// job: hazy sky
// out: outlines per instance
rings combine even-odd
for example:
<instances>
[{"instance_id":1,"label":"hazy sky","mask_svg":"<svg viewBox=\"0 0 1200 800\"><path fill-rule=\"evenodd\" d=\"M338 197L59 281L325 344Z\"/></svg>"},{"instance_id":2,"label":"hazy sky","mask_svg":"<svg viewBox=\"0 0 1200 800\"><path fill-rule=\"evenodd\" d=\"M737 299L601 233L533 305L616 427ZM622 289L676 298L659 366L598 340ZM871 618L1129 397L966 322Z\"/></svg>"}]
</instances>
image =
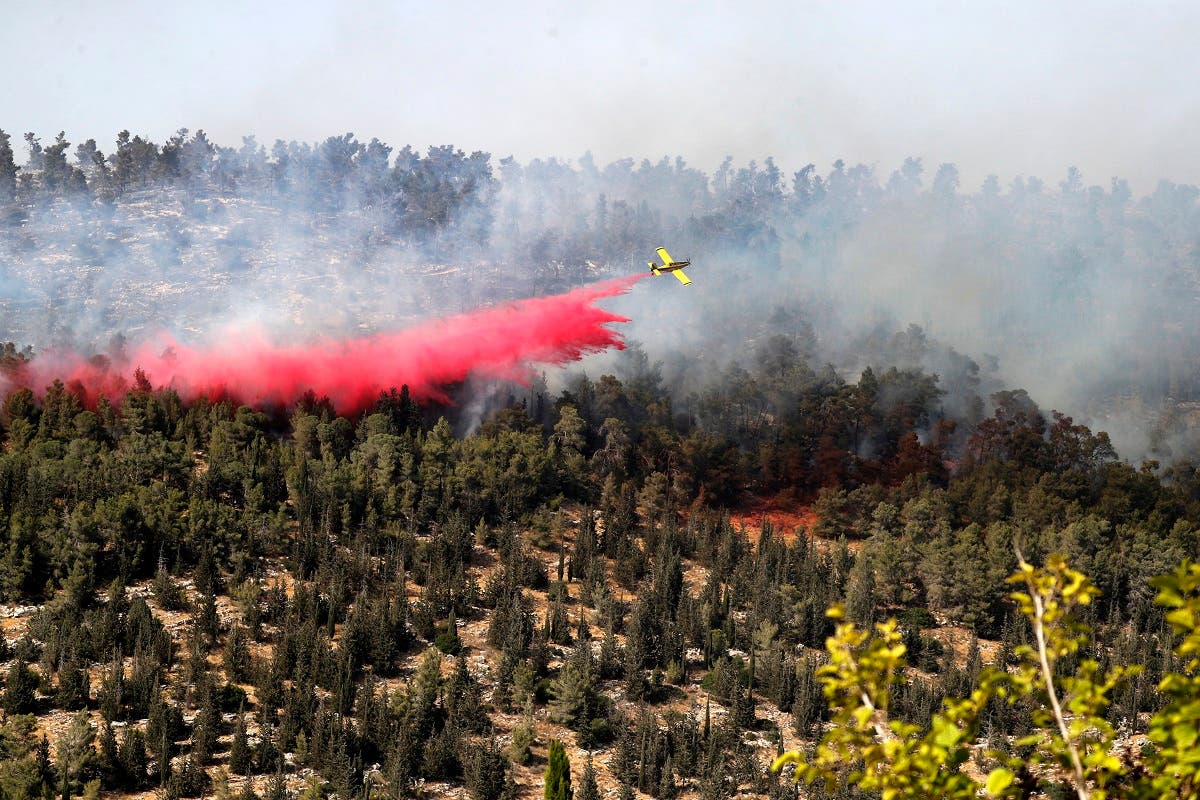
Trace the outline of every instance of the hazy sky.
<instances>
[{"instance_id":1,"label":"hazy sky","mask_svg":"<svg viewBox=\"0 0 1200 800\"><path fill-rule=\"evenodd\" d=\"M179 127L204 128L216 142L233 146L251 132L268 147L275 138L313 141L348 131L397 145L450 144L499 156L575 158L590 149L598 161L676 155L709 172L728 154L740 162L772 156L789 173L812 161L823 170L836 158L875 164L883 179L907 156L924 157L928 175L943 161L956 162L970 191L991 171L1005 182L1026 173L1057 183L1071 164L1082 168L1086 182L1107 185L1113 174L1128 178L1140 194L1161 178L1200 184L1200 160L1194 150L1200 128L1200 3L1194 2L747 2L608 0L601 2L316 2L0 0L0 126L15 136L32 129L46 141L65 128L72 143L93 136L107 153L122 127L161 141Z\"/></svg>"}]
</instances>

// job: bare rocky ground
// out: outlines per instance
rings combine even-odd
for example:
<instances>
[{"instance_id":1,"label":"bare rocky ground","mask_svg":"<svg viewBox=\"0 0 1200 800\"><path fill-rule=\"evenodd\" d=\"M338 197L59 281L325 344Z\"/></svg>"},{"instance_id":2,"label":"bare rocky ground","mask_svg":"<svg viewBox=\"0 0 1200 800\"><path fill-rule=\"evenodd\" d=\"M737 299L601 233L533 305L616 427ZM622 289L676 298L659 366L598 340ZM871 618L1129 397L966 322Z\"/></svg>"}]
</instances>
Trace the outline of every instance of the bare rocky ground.
<instances>
[{"instance_id":1,"label":"bare rocky ground","mask_svg":"<svg viewBox=\"0 0 1200 800\"><path fill-rule=\"evenodd\" d=\"M540 798L549 740L556 738L564 742L578 782L589 754L577 746L575 733L550 721L544 706L535 711L535 737L530 764L514 766L512 775L520 788L520 797ZM488 620L482 616L459 621L459 635L464 645L460 656L483 687L485 701L491 698L498 655L486 642ZM670 702L655 707L660 716L666 711L693 712L701 719L708 702L714 722L726 714L726 709L699 684L704 675L701 653L689 652L690 680ZM249 779L260 793L266 790L268 777L247 778L223 772L235 716L225 713L225 729L209 772L214 779L213 791L226 784L235 795ZM147 582L128 587L128 597L143 597L182 651L189 626L189 611L170 611L159 607ZM0 612L4 635L11 645L22 637L37 606L3 605ZM786 749L799 746L788 715L760 698L757 705L759 720L777 726ZM68 727L74 712L55 710L39 715L38 730L49 736L52 754L56 743ZM617 786L609 767L614 751L611 747L592 753L602 796L617 797ZM759 725L763 730L747 731L747 740L759 750L764 770L776 754L774 739L767 735L769 725ZM520 713L502 713L493 709L490 715L502 746L508 747L513 729L522 721ZM467 797L461 784L421 784L416 792L422 797ZM307 785L314 773L298 765L294 752L284 755L292 769L288 773L289 787L298 791ZM217 598L217 611L222 627L227 630L241 617L229 594ZM409 654L402 677L386 680L390 691L402 690L424 651L419 648ZM581 612L587 614L596 648L605 633L591 622L594 613L576 601L568 605L573 630ZM636 707L624 698L619 682L607 681L600 689L619 709L631 711ZM697 593L707 578L707 569L691 562L686 566L686 583ZM264 571L264 586L283 582L290 591L289 577L281 565L272 564ZM498 566L491 558L480 558L472 576L481 586ZM540 618L549 606L545 591L526 590ZM558 568L557 550L536 550L553 576ZM166 681L176 691L182 691L182 667L177 665ZM264 661L272 656L271 644L254 644L254 658ZM213 671L225 678L218 647L208 659ZM698 797L697 788L680 780L680 798ZM186 576L178 581L189 601L195 601L196 593ZM556 646L550 667L555 670L568 650ZM97 728L103 722L94 702L88 714ZM101 680L101 668L92 669L93 695ZM246 715L252 742L258 733L252 715ZM442 667L448 676L455 659L446 656ZM568 587L573 601L578 599L579 585ZM159 792L147 791L132 797L158 797ZM254 686L242 685L253 703ZM185 711L185 720L190 721L194 711ZM145 719L130 723L145 728ZM125 722L114 726L118 735ZM263 626L269 638L271 626ZM568 533L567 546L573 544Z\"/></svg>"},{"instance_id":2,"label":"bare rocky ground","mask_svg":"<svg viewBox=\"0 0 1200 800\"><path fill-rule=\"evenodd\" d=\"M578 746L575 733L549 720L547 707L538 707L534 717L535 739L529 764L513 766L512 774L522 798L541 798L548 743L555 738L565 743L577 786L589 753ZM776 755L775 730L784 749L797 749L805 744L796 736L790 715L759 696L755 709L760 724L743 735L757 752L764 771ZM463 645L460 655L483 688L485 701L491 700L499 654L487 644L488 619L481 615L459 621L458 633ZM670 701L654 706L660 718L665 712L693 713L702 720L706 703L715 723L728 712L701 684L704 674L701 652L689 650L689 678ZM248 779L260 794L266 792L269 776L246 778L225 772L235 715L224 714L225 728L209 771L214 794L239 793ZM189 612L164 610L156 601L147 582L128 587L128 597L143 597L182 651L190 623ZM946 660L963 667L973 635L965 628L944 625L922 631L922 635L943 644ZM0 605L0 628L11 646L24 635L29 621L40 607L32 605ZM615 750L611 747L592 752L601 796L615 799L619 791L610 767ZM52 754L75 714L54 709L38 716L37 729L49 737ZM513 731L523 721L521 713L509 713L493 708L488 711L499 741L507 749ZM415 787L416 798L465 798L470 796L461 784L424 782ZM578 602L579 584L571 583L568 610L573 630L581 613L586 614L596 648L605 633L594 624L594 613ZM292 791L300 792L317 776L301 764L295 753L286 753L287 783ZM385 681L390 692L403 691L424 651L419 647L410 652L399 676ZM227 630L242 618L230 595L220 595L215 603L222 628ZM615 707L632 715L637 707L626 699L618 681L606 681L599 688ZM268 564L261 579L264 587L282 584L290 595L291 578L281 564ZM1137 762L1145 736L1126 736L1121 737L1116 753L1127 761ZM695 594L704 584L709 574L704 566L685 561L685 585ZM470 575L482 586L499 565L482 551ZM531 548L544 562L550 576L558 570L557 544L549 549ZM549 606L546 592L526 589L538 617L543 619ZM994 663L1000 643L980 639L979 650L983 664ZM182 666L176 666L166 682L178 696L188 688L182 685ZM679 779L679 798L699 798L698 786ZM263 663L272 656L272 645L256 643L252 647L254 657ZM212 671L225 680L218 646L208 658ZM569 648L552 646L551 672L559 667ZM178 583L190 601L197 600L191 581L184 576ZM964 768L979 780L985 772L974 758ZM136 794L116 795L109 792L108 797L161 797L161 792L151 790ZM252 744L258 732L253 714L246 715ZM96 727L103 723L94 702L88 714ZM443 674L448 677L454 666L454 657L443 658ZM93 695L101 680L100 666L92 670ZM146 720L113 724L118 737L125 723L145 727ZM573 545L572 527L568 526L565 541L568 551ZM253 704L255 687L242 685ZM417 599L418 587L410 586L410 599ZM915 676L934 677L910 667ZM185 720L190 722L195 711L185 711ZM797 508L797 518L811 513ZM748 791L738 797L761 797ZM264 624L268 640L274 630ZM784 530L783 535L793 537L797 532Z\"/></svg>"},{"instance_id":3,"label":"bare rocky ground","mask_svg":"<svg viewBox=\"0 0 1200 800\"><path fill-rule=\"evenodd\" d=\"M535 712L535 740L529 765L514 765L512 773L523 798L540 798L548 744L553 737L564 742L577 782L590 753L578 747L573 732L548 720L544 706ZM486 644L488 621L482 617L459 621L459 633L468 667L485 689L485 699L490 699L497 653ZM792 727L790 716L759 697L757 709L761 730L746 732L747 740L757 748L764 771L776 754L775 740L767 734L771 725L779 731L784 748L793 749L803 745ZM669 709L702 717L707 703L714 722L728 711L700 685L704 675L700 652L689 652L690 681L669 704L655 708L660 715ZM209 772L214 779L213 791L225 784L235 795L249 779L260 793L266 791L268 777L245 778L225 773L223 765L232 736L233 714L225 714L226 729ZM182 645L189 613L164 610L154 600L147 583L129 587L129 597L142 596L178 644ZM0 612L4 634L11 643L23 636L26 623L38 606L2 606ZM945 627L927 630L925 634L942 642L957 661L965 661L969 633L964 629ZM617 786L610 769L612 747L592 753L602 797L617 797ZM72 713L58 710L40 716L37 726L49 736L52 747L70 723ZM492 709L490 716L502 745L508 747L513 729L522 721L520 713L505 713ZM461 785L445 783L422 783L417 786L417 796L458 798L469 796ZM294 752L284 755L292 769L288 775L289 788L300 792L314 777L312 770L297 766ZM229 596L223 595L217 598L217 613L226 630L241 617ZM686 563L685 580L691 591L699 591L707 578L707 570L699 564ZM604 682L601 690L617 707L630 712L635 707L625 699L617 681ZM268 567L264 584L283 582L290 593L290 580L280 564ZM543 617L548 607L546 592L527 590L537 614ZM473 567L473 577L482 586L497 565L481 558L483 566ZM533 550L540 553L551 576L557 571L557 551ZM985 663L992 661L999 645L984 641L979 646ZM697 787L680 781L680 798L698 798ZM580 613L591 613L576 601L568 607L573 629ZM271 645L255 644L254 657L263 660L271 658ZM418 650L411 654L403 674L411 676L422 653ZM405 676L385 681L390 691L402 690L406 683ZM216 649L210 660L214 672L223 673ZM195 597L190 580L179 582L191 600ZM252 715L247 716L251 741L258 734ZM594 642L598 645L604 631L590 624ZM559 665L566 648L558 648L550 669ZM442 668L447 676L453 666L453 658L446 657ZM130 797L159 797L158 791L147 791ZM93 724L101 724L98 710L89 711ZM579 585L568 587L573 600L578 598ZM812 513L798 508L793 516L806 518ZM93 687L100 685L99 668L92 675ZM253 701L254 686L242 685ZM132 724L145 726L144 720Z\"/></svg>"}]
</instances>

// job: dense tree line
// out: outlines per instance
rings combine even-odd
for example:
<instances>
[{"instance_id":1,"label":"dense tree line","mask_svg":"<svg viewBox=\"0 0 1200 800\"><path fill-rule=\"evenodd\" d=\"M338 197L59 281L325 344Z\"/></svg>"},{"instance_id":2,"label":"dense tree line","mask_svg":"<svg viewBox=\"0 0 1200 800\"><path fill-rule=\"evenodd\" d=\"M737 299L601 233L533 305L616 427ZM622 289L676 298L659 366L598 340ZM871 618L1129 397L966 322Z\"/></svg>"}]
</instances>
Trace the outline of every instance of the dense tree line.
<instances>
[{"instance_id":1,"label":"dense tree line","mask_svg":"<svg viewBox=\"0 0 1200 800\"><path fill-rule=\"evenodd\" d=\"M201 401L185 406L173 392L140 381L118 402L88 407L70 386L10 390L0 410L0 592L6 602L42 604L6 657L3 790L27 796L80 792L91 781L126 792L160 785L171 796L206 796L226 775L253 775L277 797L295 769L310 768L339 797L363 796L377 786L398 797L420 780L463 782L477 798L512 795L511 764L529 760L537 718L571 731L579 748L611 752L607 770L623 792L669 798L686 785L711 798L743 790L785 796L790 787L770 775L750 739L814 738L827 713L817 676L835 602L860 624L895 615L916 670L899 683L890 700L895 717L925 726L943 698L971 692L985 660L977 638L962 660L931 631L937 621L958 625L997 646L993 660L1003 666L1028 639L1031 629L1006 598L1017 547L1033 561L1061 552L1093 577L1099 594L1084 613L1097 632L1091 656L1102 665L1145 664L1114 696L1108 719L1135 731L1162 702L1155 685L1174 664L1148 579L1198 551L1200 484L1194 468L1181 464L1163 473L1119 461L1108 439L1057 413L1047 418L1022 391L989 397L990 417L948 416L937 377L916 369L867 369L854 384L810 365L787 336L765 342L747 368L696 402L705 413L679 414L656 372L634 351L628 379L580 377L556 397L536 385L467 436L399 390L388 392L358 418L337 417L328 401L310 395L283 412ZM811 503L818 521L813 531L745 530L726 513L751 498L777 492ZM27 716L52 709L97 711L99 726L78 715L53 749ZM998 744L1024 732L1027 718L999 701L984 714L982 734ZM494 668L485 676L468 662L461 626L479 621ZM707 702L684 713L670 707L698 682ZM492 719L498 711L521 716L502 744ZM28 356L6 348L10 372Z\"/></svg>"},{"instance_id":2,"label":"dense tree line","mask_svg":"<svg viewBox=\"0 0 1200 800\"><path fill-rule=\"evenodd\" d=\"M161 144L124 129L107 155L93 138L73 146L63 131L48 146L33 132L24 133L25 160L18 158L11 135L0 129L0 204L14 223L57 199L113 205L161 189L179 189L194 198L223 197L260 198L278 206L318 214L352 210L382 213L392 232L416 242L430 243L437 234L441 252L468 255L494 238L520 248L522 256L538 266L581 264L589 257L625 258L664 236L713 249L738 250L778 263L786 239L798 232L809 257L819 255L874 214L919 199L919 211L969 227L1025 237L1041 224L1037 270L1044 270L1052 303L1077 290L1090 291L1084 282L1118 254L1112 248L1129 243L1139 250L1170 253L1170 235L1194 224L1200 190L1163 180L1152 194L1136 201L1126 181L1113 177L1110 187L1088 186L1077 169L1070 167L1055 191L1038 177L1016 177L1005 191L996 175L989 176L975 194L960 193L959 170L951 163L939 164L927 186L923 160L910 158L884 180L872 166L836 161L823 176L812 163L789 175L770 158L738 167L729 157L710 175L677 158L636 162L629 157L601 166L587 153L573 163L552 158L523 163L482 152L467 153L448 145L430 147L424 155L408 145L398 149L375 138L364 144L350 132L315 143L276 140L269 149L248 135L237 148L215 143L201 130L181 129ZM1182 289L1188 264L1177 264L1167 280Z\"/></svg>"},{"instance_id":3,"label":"dense tree line","mask_svg":"<svg viewBox=\"0 0 1200 800\"><path fill-rule=\"evenodd\" d=\"M71 156L65 133L59 133L53 145L44 147L32 132L24 135L29 156L24 168L17 169L10 135L0 130L0 204L19 202L38 204L57 198L112 204L144 190L168 187L181 189L194 198L233 194L250 197L267 196L310 213L336 212L346 208L385 209L394 221L393 230L425 242L436 230L450 226L466 239L484 243L490 223L488 212L494 185L487 153L467 154L448 146L430 148L424 157L407 146L393 156L393 148L375 139L363 145L352 134L330 137L318 145L276 142L270 154L251 137L245 137L240 149L213 144L201 129L192 134L183 128L161 145L122 130L112 153L106 157L93 138L76 146Z\"/></svg>"},{"instance_id":4,"label":"dense tree line","mask_svg":"<svg viewBox=\"0 0 1200 800\"><path fill-rule=\"evenodd\" d=\"M0 239L7 301L31 316L46 304L72 319L42 322L58 337L102 348L120 330L164 323L155 313L127 318L130 287L148 273L183 285L209 267L265 285L308 268L308 258L333 263L340 282L380 281L373 268L394 268L398 254L458 268L450 304L556 290L643 262L658 242L703 257L705 275L726 288L663 321L689 329L686 345L655 353L679 411L711 416L710 391L717 373L732 404L718 425L752 436L796 382L829 381L828 362L840 376L858 376L871 365L884 396L913 369L940 376L941 404L973 425L991 411L986 401L1016 369L1035 399L1054 391L1054 403L1074 414L1141 414L1139 453L1171 461L1200 453L1190 402L1200 399L1199 294L1194 232L1200 219L1200 189L1164 181L1140 198L1119 178L1092 186L1073 168L1058 182L1020 175L1006 184L991 175L974 191L962 186L956 166L909 159L887 175L867 165L836 162L822 173L814 164L789 173L771 159L739 165L728 159L709 175L677 159L615 161L535 159L527 163L438 145L423 152L344 134L314 144L278 141L267 147L248 137L236 148L214 142L202 131L181 130L161 143L123 130L111 148L73 143L61 132L50 145L28 132L21 143L0 131L0 221L12 235ZM762 344L782 330L815 374L788 373L789 362L771 363L750 383L747 342ZM180 303L163 311L172 324L187 311L212 324L195 303ZM1033 353L1047 371L1071 370L1058 381L1028 375ZM103 297L100 311L79 306L81 295ZM244 285L243 292L270 294L280 287ZM75 320L98 315L99 332ZM489 285L499 271L510 276L505 287Z\"/></svg>"}]
</instances>

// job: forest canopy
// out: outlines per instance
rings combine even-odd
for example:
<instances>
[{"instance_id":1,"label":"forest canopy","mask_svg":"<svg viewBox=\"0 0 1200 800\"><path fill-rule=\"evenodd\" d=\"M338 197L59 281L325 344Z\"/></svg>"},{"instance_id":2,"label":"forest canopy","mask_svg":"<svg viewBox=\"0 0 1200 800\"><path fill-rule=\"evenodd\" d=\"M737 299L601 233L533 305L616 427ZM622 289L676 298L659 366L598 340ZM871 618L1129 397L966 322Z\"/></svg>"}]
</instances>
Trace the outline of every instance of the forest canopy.
<instances>
[{"instance_id":1,"label":"forest canopy","mask_svg":"<svg viewBox=\"0 0 1200 800\"><path fill-rule=\"evenodd\" d=\"M159 790L166 796L402 796L463 790L486 799L545 792L667 797L795 796L794 784L767 769L780 751L808 752L846 720L821 690L848 654L885 651L886 719L914 743L937 727L943 700L992 691L994 671L1023 677L1039 625L1006 580L1019 568L1088 576L1088 602L1070 610L1090 635L1061 656L1060 675L1123 675L1082 711L1132 755L1118 766L1128 774L1174 745L1160 734L1194 668L1179 614L1154 601L1172 572L1182 599L1200 544L1200 478L1195 459L1196 189L1167 183L1136 200L1121 181L1092 188L1074 170L1054 189L1031 177L960 192L955 167L910 160L885 179L861 164L785 173L771 160L704 173L681 162L529 162L436 146L425 154L340 135L318 144L225 147L183 130L161 145L123 131L113 151L26 136L27 161L18 166L9 135L0 135L0 349L0 596L14 624L4 627L0 791L17 797ZM69 382L25 386L23 367L59 343L90 349L100 359L159 325L198 337L246 308L280 312L282 337L365 329L630 273L661 243L695 257L694 294L631 293L628 349L523 383L472 380L447 388L450 403L417 405L406 386L388 387L363 412L345 416L312 391L281 407L239 406L217 396L189 401L139 375L114 399L89 397ZM953 757L1011 773L999 793L1057 796L1073 787L1070 774L1013 769L1038 753L1042 711L995 695L978 704ZM828 758L812 796L863 797L855 765Z\"/></svg>"}]
</instances>

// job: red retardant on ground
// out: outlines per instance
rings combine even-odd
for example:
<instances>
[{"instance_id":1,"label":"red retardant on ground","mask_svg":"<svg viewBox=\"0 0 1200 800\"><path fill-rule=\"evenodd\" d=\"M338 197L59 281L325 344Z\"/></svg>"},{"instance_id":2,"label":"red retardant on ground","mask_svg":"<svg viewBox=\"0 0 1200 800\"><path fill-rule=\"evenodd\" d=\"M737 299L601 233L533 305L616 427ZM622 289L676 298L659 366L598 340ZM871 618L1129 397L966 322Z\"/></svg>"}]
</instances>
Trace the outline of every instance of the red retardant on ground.
<instances>
[{"instance_id":1,"label":"red retardant on ground","mask_svg":"<svg viewBox=\"0 0 1200 800\"><path fill-rule=\"evenodd\" d=\"M630 320L595 306L596 301L625 293L646 275L636 275L582 287L565 294L529 299L430 322L409 329L348 340L287 347L270 343L262 333L230 332L210 347L181 346L167 336L136 346L118 360L88 359L76 353L52 352L40 354L24 367L16 382L40 392L57 378L92 405L101 395L115 401L134 384L134 371L140 368L153 386L174 388L186 402L203 395L254 405L289 405L308 390L329 397L339 413L352 413L370 406L385 389L407 385L417 401L447 401L443 388L471 375L525 381L533 364L564 365L592 352L624 347L622 335L606 326Z\"/></svg>"}]
</instances>

